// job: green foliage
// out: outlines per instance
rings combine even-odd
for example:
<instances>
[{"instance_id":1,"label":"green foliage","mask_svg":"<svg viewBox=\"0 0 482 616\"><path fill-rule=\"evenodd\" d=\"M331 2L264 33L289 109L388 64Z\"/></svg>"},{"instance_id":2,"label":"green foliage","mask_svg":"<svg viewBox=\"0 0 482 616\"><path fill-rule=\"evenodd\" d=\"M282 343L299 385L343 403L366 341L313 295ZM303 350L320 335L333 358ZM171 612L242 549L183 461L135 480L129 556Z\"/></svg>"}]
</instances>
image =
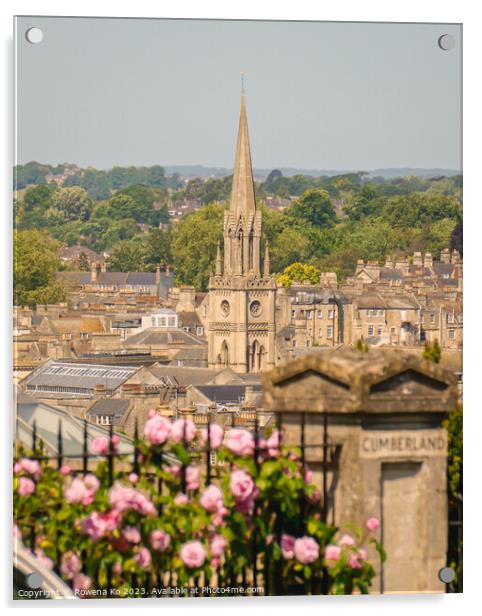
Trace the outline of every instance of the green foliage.
<instances>
[{"instance_id":1,"label":"green foliage","mask_svg":"<svg viewBox=\"0 0 482 616\"><path fill-rule=\"evenodd\" d=\"M463 486L462 478L463 476L463 409L460 405L450 414L443 424L448 433L448 466L449 488L449 496L452 501L462 500Z\"/></svg>"},{"instance_id":2,"label":"green foliage","mask_svg":"<svg viewBox=\"0 0 482 616\"><path fill-rule=\"evenodd\" d=\"M84 189L77 187L70 187L68 188L59 188L52 194L52 203L50 209L46 212L46 216L54 226L71 221L84 221L89 218L92 202L88 194Z\"/></svg>"},{"instance_id":3,"label":"green foliage","mask_svg":"<svg viewBox=\"0 0 482 616\"><path fill-rule=\"evenodd\" d=\"M303 263L295 262L285 268L283 272L277 277L277 281L287 288L291 286L296 281L303 283L307 281L313 284L319 283L321 271L314 266Z\"/></svg>"},{"instance_id":4,"label":"green foliage","mask_svg":"<svg viewBox=\"0 0 482 616\"><path fill-rule=\"evenodd\" d=\"M115 244L109 257L107 262L109 270L122 272L137 271L142 270L142 265L144 254L142 243L138 238L134 240L123 240Z\"/></svg>"},{"instance_id":5,"label":"green foliage","mask_svg":"<svg viewBox=\"0 0 482 616\"><path fill-rule=\"evenodd\" d=\"M190 284L199 289L206 290L210 273L214 270L214 265L217 243L222 240L223 234L222 226L224 213L224 209L222 205L209 204L185 217L177 224L173 234L172 246L171 246L174 268L176 276L176 283Z\"/></svg>"},{"instance_id":6,"label":"green foliage","mask_svg":"<svg viewBox=\"0 0 482 616\"><path fill-rule=\"evenodd\" d=\"M319 189L308 189L295 201L290 206L287 210L286 215L296 221L307 224L319 227L330 227L334 225L336 220L336 211L331 201L329 193L325 190Z\"/></svg>"},{"instance_id":7,"label":"green foliage","mask_svg":"<svg viewBox=\"0 0 482 616\"><path fill-rule=\"evenodd\" d=\"M60 269L59 244L51 240L46 233L34 230L14 231L13 301L15 305L25 305L34 306L38 304L56 303L64 299L63 289L56 279L56 271Z\"/></svg>"},{"instance_id":8,"label":"green foliage","mask_svg":"<svg viewBox=\"0 0 482 616\"><path fill-rule=\"evenodd\" d=\"M18 190L32 184L45 184L46 182L45 176L52 171L52 167L49 165L44 165L35 161L31 161L25 165L18 165L14 167L14 189Z\"/></svg>"},{"instance_id":9,"label":"green foliage","mask_svg":"<svg viewBox=\"0 0 482 616\"><path fill-rule=\"evenodd\" d=\"M423 358L434 363L439 364L441 360L441 348L439 344L438 340L434 340L433 344L427 341L424 346L424 350L422 354Z\"/></svg>"}]
</instances>

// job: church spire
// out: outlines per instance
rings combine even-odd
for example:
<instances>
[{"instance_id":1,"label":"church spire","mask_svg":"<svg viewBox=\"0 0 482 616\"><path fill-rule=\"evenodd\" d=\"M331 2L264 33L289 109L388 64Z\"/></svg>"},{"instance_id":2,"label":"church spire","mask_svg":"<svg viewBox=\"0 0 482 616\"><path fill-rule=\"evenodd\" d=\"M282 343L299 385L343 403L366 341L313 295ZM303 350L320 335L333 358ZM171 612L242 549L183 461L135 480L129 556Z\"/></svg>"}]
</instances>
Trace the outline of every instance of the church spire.
<instances>
[{"instance_id":1,"label":"church spire","mask_svg":"<svg viewBox=\"0 0 482 616\"><path fill-rule=\"evenodd\" d=\"M265 247L264 264L263 273L265 277L269 277L270 273L270 267L269 246L267 241Z\"/></svg>"},{"instance_id":2,"label":"church spire","mask_svg":"<svg viewBox=\"0 0 482 616\"><path fill-rule=\"evenodd\" d=\"M238 219L241 216L248 218L256 211L250 149L247 118L244 91L244 80L243 78L241 93L241 105L234 170L233 175L232 188L230 206L230 211L235 214Z\"/></svg>"},{"instance_id":3,"label":"church spire","mask_svg":"<svg viewBox=\"0 0 482 616\"><path fill-rule=\"evenodd\" d=\"M216 258L215 267L215 275L218 276L222 275L222 268L221 253L220 244L218 241L217 246Z\"/></svg>"}]
</instances>

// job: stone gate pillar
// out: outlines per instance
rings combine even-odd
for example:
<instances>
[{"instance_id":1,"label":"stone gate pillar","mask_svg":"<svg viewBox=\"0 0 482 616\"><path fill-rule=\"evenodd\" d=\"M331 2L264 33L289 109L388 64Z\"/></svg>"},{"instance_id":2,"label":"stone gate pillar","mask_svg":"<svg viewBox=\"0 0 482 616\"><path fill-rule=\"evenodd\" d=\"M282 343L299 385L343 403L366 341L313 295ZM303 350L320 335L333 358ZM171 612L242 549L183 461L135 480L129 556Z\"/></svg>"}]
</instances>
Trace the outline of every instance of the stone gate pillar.
<instances>
[{"instance_id":1,"label":"stone gate pillar","mask_svg":"<svg viewBox=\"0 0 482 616\"><path fill-rule=\"evenodd\" d=\"M387 560L382 567L375 553L369 554L378 568L373 590L384 592L444 592L444 586L438 579L438 572L446 563L448 519L447 488L447 434L441 423L456 406L456 376L436 365L397 350L371 350L367 353L348 350L332 350L300 358L264 374L263 410L282 414L284 444L300 445L301 413L305 423L306 460L314 472L315 480L321 482L322 458L323 418L326 414L330 457L327 465L328 521L340 526L350 522L363 526L368 517L375 516L382 522L377 536L387 549Z\"/></svg>"}]
</instances>

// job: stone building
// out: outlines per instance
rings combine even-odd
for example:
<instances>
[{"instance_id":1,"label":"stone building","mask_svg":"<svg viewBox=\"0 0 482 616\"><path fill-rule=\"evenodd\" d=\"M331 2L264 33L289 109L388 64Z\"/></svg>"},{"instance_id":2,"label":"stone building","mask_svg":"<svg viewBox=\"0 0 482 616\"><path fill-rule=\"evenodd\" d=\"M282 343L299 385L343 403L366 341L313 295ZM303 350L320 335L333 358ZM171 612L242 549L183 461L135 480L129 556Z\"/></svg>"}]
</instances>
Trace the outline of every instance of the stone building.
<instances>
[{"instance_id":1,"label":"stone building","mask_svg":"<svg viewBox=\"0 0 482 616\"><path fill-rule=\"evenodd\" d=\"M276 361L275 340L275 316L276 282L270 274L269 253L266 245L262 272L260 267L261 253L261 211L256 208L244 92L242 93L239 126L230 207L225 213L224 224L224 260L218 245L215 272L209 279L208 335L208 363L210 367L229 366L240 373L257 372L274 366Z\"/></svg>"}]
</instances>

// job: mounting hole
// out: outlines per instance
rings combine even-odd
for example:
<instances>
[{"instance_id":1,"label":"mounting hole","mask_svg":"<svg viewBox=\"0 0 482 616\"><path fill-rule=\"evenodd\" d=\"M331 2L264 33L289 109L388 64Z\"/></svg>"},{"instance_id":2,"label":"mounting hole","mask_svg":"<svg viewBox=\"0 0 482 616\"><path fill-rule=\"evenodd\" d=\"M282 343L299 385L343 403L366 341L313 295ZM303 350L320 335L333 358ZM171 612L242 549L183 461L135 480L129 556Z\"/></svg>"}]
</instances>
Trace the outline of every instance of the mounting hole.
<instances>
[{"instance_id":1,"label":"mounting hole","mask_svg":"<svg viewBox=\"0 0 482 616\"><path fill-rule=\"evenodd\" d=\"M34 44L38 44L42 42L43 38L43 33L41 29L37 27L32 27L27 30L25 34L26 39L29 43Z\"/></svg>"},{"instance_id":2,"label":"mounting hole","mask_svg":"<svg viewBox=\"0 0 482 616\"><path fill-rule=\"evenodd\" d=\"M27 576L26 581L27 585L32 589L36 589L40 588L43 582L43 579L41 575L35 572L33 572Z\"/></svg>"},{"instance_id":3,"label":"mounting hole","mask_svg":"<svg viewBox=\"0 0 482 616\"><path fill-rule=\"evenodd\" d=\"M441 49L445 51L449 51L453 49L455 45L455 41L452 35L448 34L442 34L438 39L438 44Z\"/></svg>"},{"instance_id":4,"label":"mounting hole","mask_svg":"<svg viewBox=\"0 0 482 616\"><path fill-rule=\"evenodd\" d=\"M452 568L448 567L443 567L439 572L439 578L441 582L448 584L454 581L455 577L455 572Z\"/></svg>"}]
</instances>

